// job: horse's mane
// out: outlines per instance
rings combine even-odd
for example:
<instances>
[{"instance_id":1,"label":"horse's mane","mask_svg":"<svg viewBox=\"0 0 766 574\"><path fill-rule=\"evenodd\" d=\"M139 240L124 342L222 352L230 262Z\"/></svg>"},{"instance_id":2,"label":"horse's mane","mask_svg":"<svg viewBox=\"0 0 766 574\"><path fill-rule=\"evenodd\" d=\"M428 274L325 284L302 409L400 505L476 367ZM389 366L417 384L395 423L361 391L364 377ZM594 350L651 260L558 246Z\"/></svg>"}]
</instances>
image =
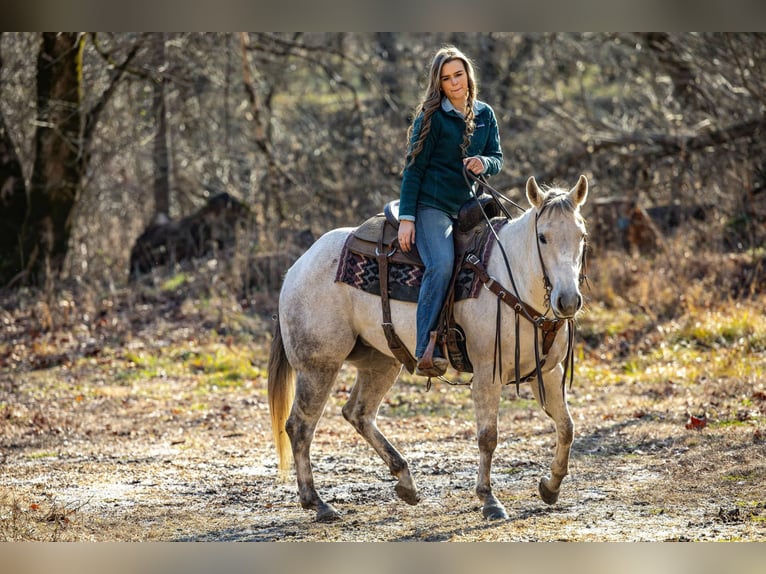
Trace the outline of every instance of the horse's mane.
<instances>
[{"instance_id":1,"label":"horse's mane","mask_svg":"<svg viewBox=\"0 0 766 574\"><path fill-rule=\"evenodd\" d=\"M571 196L566 189L551 187L546 187L542 189L544 194L544 198L540 213L548 210L565 214L574 213L578 221L585 222L578 208L571 199Z\"/></svg>"}]
</instances>

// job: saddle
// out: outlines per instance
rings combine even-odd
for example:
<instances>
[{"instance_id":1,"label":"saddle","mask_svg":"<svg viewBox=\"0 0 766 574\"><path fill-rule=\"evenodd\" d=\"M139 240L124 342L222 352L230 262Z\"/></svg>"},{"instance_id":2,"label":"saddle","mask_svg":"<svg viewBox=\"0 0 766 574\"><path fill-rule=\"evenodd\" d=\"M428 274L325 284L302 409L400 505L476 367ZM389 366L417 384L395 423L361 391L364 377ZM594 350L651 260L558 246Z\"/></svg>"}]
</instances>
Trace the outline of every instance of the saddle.
<instances>
[{"instance_id":1,"label":"saddle","mask_svg":"<svg viewBox=\"0 0 766 574\"><path fill-rule=\"evenodd\" d=\"M473 198L461 207L453 233L455 248L455 262L449 287L442 309L437 329L431 332L429 344L423 358L427 361L432 358L436 344L440 345L456 371L474 372L467 353L464 330L454 321L455 281L469 255L480 256L489 238L490 228L485 219L499 215L500 211L492 197L484 193L477 198ZM388 270L390 262L425 267L415 246L408 252L401 251L398 244L399 210L399 200L394 200L385 205L383 212L372 217L353 230L346 245L350 251L378 260L382 314L382 326L390 349L396 358L403 363L410 373L415 372L416 360L397 335L391 321Z\"/></svg>"}]
</instances>

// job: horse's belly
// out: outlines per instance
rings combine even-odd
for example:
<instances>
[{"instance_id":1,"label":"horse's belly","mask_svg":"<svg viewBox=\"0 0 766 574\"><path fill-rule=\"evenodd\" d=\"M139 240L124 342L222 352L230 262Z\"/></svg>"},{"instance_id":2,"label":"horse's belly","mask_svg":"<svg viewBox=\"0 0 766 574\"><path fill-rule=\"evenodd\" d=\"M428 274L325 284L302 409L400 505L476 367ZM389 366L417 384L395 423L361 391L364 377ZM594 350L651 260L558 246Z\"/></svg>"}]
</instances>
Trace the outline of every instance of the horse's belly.
<instances>
[{"instance_id":1,"label":"horse's belly","mask_svg":"<svg viewBox=\"0 0 766 574\"><path fill-rule=\"evenodd\" d=\"M369 344L384 353L392 356L382 327L383 317L381 298L348 286L338 284L339 288L350 289L348 297L351 302L353 310L352 314L354 331ZM416 329L416 304L391 300L390 304L392 324L397 335L413 354L415 349Z\"/></svg>"}]
</instances>

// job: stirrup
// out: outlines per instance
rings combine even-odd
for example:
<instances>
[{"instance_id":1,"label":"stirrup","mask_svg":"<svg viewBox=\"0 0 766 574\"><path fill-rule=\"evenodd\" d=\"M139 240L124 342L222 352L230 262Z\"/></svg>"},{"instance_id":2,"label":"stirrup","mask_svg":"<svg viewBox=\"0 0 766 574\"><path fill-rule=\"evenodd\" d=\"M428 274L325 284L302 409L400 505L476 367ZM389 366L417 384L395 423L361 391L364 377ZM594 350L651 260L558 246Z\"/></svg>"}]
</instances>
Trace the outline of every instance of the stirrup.
<instances>
[{"instance_id":1,"label":"stirrup","mask_svg":"<svg viewBox=\"0 0 766 574\"><path fill-rule=\"evenodd\" d=\"M417 363L415 373L422 376L433 377L437 377L444 374L448 365L448 361L442 357L435 356L438 335L438 331L432 330L429 334L429 342L422 356L417 358Z\"/></svg>"},{"instance_id":2,"label":"stirrup","mask_svg":"<svg viewBox=\"0 0 766 574\"><path fill-rule=\"evenodd\" d=\"M429 377L438 377L445 374L449 363L447 359L443 357L428 357L427 355L418 360L414 374L416 375Z\"/></svg>"}]
</instances>

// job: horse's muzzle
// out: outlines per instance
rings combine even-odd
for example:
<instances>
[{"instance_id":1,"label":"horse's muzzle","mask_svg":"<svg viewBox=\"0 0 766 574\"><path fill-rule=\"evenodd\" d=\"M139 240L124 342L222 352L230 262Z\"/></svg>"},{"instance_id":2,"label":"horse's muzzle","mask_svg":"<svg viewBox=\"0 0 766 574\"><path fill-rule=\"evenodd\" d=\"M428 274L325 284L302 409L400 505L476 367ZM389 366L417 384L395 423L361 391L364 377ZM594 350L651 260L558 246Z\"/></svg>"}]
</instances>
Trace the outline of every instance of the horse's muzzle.
<instances>
[{"instance_id":1,"label":"horse's muzzle","mask_svg":"<svg viewBox=\"0 0 766 574\"><path fill-rule=\"evenodd\" d=\"M582 308L583 302L582 296L577 292L569 294L556 296L553 301L552 309L556 317L562 319L566 319L574 317L578 311Z\"/></svg>"}]
</instances>

